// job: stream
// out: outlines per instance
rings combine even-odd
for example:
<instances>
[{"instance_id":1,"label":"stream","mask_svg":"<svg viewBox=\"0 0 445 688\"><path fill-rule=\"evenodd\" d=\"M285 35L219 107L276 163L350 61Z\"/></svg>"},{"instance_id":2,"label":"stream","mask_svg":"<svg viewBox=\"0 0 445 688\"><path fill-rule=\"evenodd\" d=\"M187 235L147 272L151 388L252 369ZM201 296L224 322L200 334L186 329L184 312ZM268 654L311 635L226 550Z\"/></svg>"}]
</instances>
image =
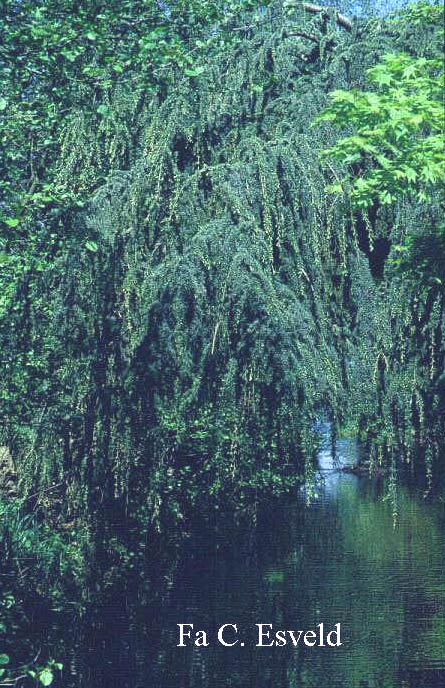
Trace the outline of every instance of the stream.
<instances>
[{"instance_id":1,"label":"stream","mask_svg":"<svg viewBox=\"0 0 445 688\"><path fill-rule=\"evenodd\" d=\"M163 591L155 602L128 601L110 606L94 625L51 630L54 657L63 655L65 663L61 685L67 688L202 688L238 687L247 688L437 688L445 686L445 504L426 500L405 488L399 488L396 504L386 498L380 481L341 472L337 468L355 462L358 450L354 440L338 440L335 466L328 442L329 426L320 428L326 443L318 455L322 478L308 507L302 510L301 497L284 505L265 507L253 524L228 534L223 525L187 539L174 574L164 576ZM326 631L341 623L341 647L293 645L290 640L285 646L256 647L258 623L273 625L273 629L316 630L321 622ZM178 647L180 622L207 631L209 646L200 648L187 638L185 647ZM230 648L218 644L215 633L222 624L237 624L238 637L226 628L227 641L241 640Z\"/></svg>"}]
</instances>

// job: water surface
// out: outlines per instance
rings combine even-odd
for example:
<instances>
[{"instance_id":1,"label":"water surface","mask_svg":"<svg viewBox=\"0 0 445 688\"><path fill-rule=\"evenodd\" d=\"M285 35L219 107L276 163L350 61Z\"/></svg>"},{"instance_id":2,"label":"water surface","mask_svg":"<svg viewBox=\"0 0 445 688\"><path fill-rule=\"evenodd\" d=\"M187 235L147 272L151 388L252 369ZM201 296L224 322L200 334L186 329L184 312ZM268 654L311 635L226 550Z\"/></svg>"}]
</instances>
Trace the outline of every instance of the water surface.
<instances>
[{"instance_id":1,"label":"water surface","mask_svg":"<svg viewBox=\"0 0 445 688\"><path fill-rule=\"evenodd\" d=\"M374 480L336 471L328 445L319 454L323 478L309 507L302 509L303 496L283 506L271 505L237 531L222 522L187 540L175 572L165 575L158 601L144 604L131 598L104 611L97 625L56 630L53 652L68 656L62 684L66 688L220 688L224 687L261 688L437 688L445 686L445 541L444 537L445 513L443 503L431 503L401 487L396 503L384 498L381 486ZM341 622L342 647L256 647L256 623L271 623L275 629L312 629L322 622L327 629ZM209 647L178 647L178 623L189 623L208 632ZM224 623L237 624L245 645L226 648L216 643L216 629ZM352 441L340 440L336 466L354 461L356 448Z\"/></svg>"}]
</instances>

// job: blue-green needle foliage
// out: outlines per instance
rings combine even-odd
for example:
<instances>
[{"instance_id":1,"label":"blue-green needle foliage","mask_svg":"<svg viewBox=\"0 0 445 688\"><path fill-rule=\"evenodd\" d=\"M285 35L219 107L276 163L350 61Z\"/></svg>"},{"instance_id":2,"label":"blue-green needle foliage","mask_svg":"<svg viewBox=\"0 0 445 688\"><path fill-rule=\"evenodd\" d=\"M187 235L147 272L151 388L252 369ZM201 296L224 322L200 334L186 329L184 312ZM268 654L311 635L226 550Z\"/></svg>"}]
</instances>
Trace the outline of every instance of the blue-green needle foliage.
<instances>
[{"instance_id":1,"label":"blue-green needle foliage","mask_svg":"<svg viewBox=\"0 0 445 688\"><path fill-rule=\"evenodd\" d=\"M129 517L160 525L170 519L185 520L192 506L213 507L225 498L247 503L263 492L278 493L311 476L316 443L313 427L319 413L328 409L336 423L354 422L378 462L390 464L398 454L429 475L440 454L444 415L440 415L440 372L443 366L442 301L438 284L421 293L385 263L391 247L434 221L441 211L435 198L416 205L409 200L357 210L343 194L331 194L331 185L344 177L341 163L326 164L321 151L334 146L338 133L331 125L311 126L334 89L367 88L367 69L375 66L381 55L399 50L418 59L430 48L436 24L427 17L417 25L398 19L361 20L349 31L336 23L336 12L313 13L278 3L238 28L236 42L189 72L174 67L160 89L138 90L130 79L120 81L103 95L100 121L82 105L71 109L58 136L58 153L51 169L60 200L27 215L22 232L34 232L32 255L20 253L17 235L13 257L25 267L7 297L1 322L3 443L10 448L24 492L33 494L62 483L65 512L108 515L113 523ZM65 193L86 203L83 211L60 203Z\"/></svg>"}]
</instances>

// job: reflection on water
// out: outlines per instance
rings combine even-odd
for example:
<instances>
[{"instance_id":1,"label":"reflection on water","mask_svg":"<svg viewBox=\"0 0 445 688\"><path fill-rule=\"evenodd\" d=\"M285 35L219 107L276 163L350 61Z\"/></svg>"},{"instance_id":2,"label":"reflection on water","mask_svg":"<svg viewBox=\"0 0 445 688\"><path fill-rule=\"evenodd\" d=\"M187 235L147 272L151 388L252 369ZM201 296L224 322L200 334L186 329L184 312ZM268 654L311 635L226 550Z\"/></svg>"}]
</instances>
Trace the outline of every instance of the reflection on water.
<instances>
[{"instance_id":1,"label":"reflection on water","mask_svg":"<svg viewBox=\"0 0 445 688\"><path fill-rule=\"evenodd\" d=\"M391 503L383 500L378 484L368 479L331 471L332 463L327 448L319 457L326 479L312 505L304 511L298 502L267 509L259 516L257 525L229 535L219 523L219 537L214 532L188 540L169 589L157 602L145 606L130 600L105 611L97 628L57 629L54 652L70 656L63 677L64 688L216 688L220 687L273 688L437 688L445 686L445 586L444 507L440 504L429 504L401 489L398 499L398 525L394 529ZM327 628L341 622L343 647L254 647L256 636L252 631L255 623L272 623L275 629L311 629L322 621ZM190 623L209 632L210 647L178 647L177 623ZM246 646L226 648L215 643L216 629L224 623L236 623L242 631ZM344 440L338 447L340 464L354 459L355 444Z\"/></svg>"}]
</instances>

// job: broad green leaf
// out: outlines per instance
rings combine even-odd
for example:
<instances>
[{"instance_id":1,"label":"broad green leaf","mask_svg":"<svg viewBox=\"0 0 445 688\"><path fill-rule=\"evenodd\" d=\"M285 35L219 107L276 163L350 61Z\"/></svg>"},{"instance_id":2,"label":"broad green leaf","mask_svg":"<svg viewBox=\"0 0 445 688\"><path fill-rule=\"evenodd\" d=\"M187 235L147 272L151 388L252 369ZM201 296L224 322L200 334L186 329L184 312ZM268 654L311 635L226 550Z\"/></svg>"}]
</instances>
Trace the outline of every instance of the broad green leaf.
<instances>
[{"instance_id":1,"label":"broad green leaf","mask_svg":"<svg viewBox=\"0 0 445 688\"><path fill-rule=\"evenodd\" d=\"M44 670L39 673L38 677L40 682L43 686L50 686L52 683L54 678L54 674L53 673L49 668L45 668Z\"/></svg>"},{"instance_id":2,"label":"broad green leaf","mask_svg":"<svg viewBox=\"0 0 445 688\"><path fill-rule=\"evenodd\" d=\"M17 218L6 218L2 221L8 226L13 228L18 226L19 222L19 219Z\"/></svg>"}]
</instances>

